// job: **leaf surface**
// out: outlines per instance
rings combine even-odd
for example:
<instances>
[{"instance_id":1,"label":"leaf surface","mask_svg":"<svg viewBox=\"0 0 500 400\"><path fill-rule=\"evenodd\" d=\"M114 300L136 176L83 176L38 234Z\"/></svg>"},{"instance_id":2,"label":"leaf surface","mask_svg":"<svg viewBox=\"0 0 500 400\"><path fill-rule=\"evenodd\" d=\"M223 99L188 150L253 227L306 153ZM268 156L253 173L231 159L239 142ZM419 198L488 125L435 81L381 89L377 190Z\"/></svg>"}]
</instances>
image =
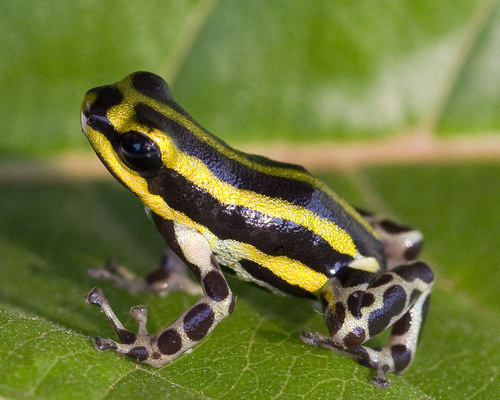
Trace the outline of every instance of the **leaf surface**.
<instances>
[{"instance_id":1,"label":"leaf surface","mask_svg":"<svg viewBox=\"0 0 500 400\"><path fill-rule=\"evenodd\" d=\"M425 158L410 165L370 166L371 154L366 155L368 167L323 175L328 184L352 204L386 214L423 231L426 239L423 257L434 269L437 279L428 319L414 364L403 376L391 376L392 386L384 392L369 384L373 372L352 361L303 344L297 337L302 330L327 332L321 316L310 301L278 296L229 278L229 282L238 297L235 313L192 351L159 370L119 357L111 352L98 353L91 344L92 336L114 337L114 333L99 310L84 303L84 296L96 283L85 270L113 258L142 274L154 269L163 250L163 241L144 217L138 201L115 182L89 179L74 151L96 160L80 130L79 109L85 91L93 87L113 82L136 70L150 70L167 78L176 100L201 124L231 144L294 143L299 148L312 142L364 144L411 134L454 141L466 135L481 143L486 138L498 139L500 120L500 75L499 62L500 2L491 0L401 2L391 0L352 2L317 0L307 2L275 0L113 2L49 0L45 1L21 0L4 4L0 16L0 75L2 131L0 149L0 397L12 399L200 399L306 398L413 399L500 399L500 310L498 260L500 173L498 161L427 163ZM185 293L173 293L166 298L132 295L103 283L106 295L126 327L135 328L127 309L134 304L149 305L149 330L157 332L197 300ZM54 155L76 160L69 164L52 163L47 175L40 160L53 160Z\"/></svg>"}]
</instances>

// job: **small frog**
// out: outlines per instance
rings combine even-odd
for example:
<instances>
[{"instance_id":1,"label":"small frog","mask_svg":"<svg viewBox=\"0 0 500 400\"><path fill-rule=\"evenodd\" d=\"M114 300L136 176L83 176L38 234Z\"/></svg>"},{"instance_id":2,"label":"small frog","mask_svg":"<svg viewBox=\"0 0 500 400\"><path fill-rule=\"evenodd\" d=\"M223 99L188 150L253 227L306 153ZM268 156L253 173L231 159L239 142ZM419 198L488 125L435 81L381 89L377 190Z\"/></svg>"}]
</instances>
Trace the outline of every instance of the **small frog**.
<instances>
[{"instance_id":1,"label":"small frog","mask_svg":"<svg viewBox=\"0 0 500 400\"><path fill-rule=\"evenodd\" d=\"M221 270L221 266L232 271L240 278L276 292L297 296L319 298L324 305L324 317L330 336L305 331L300 337L305 343L322 347L350 357L360 364L377 370L372 382L379 387L388 387L386 373L401 373L409 366L414 357L427 311L433 283L433 272L425 263L415 260L421 248L423 238L420 232L355 209L302 167L235 150L203 128L175 102L165 81L157 75L146 72L135 72L116 84L91 89L85 96L81 112L82 128L97 155L115 178L139 197L157 228L172 251L158 270L144 278L138 278L122 267L111 265L102 270L94 270L94 274L138 290L166 291L184 287L193 292L192 284L178 265L185 264L199 281L203 294L200 300L165 329L157 334L149 334L146 329L147 309L143 306L132 307L131 313L139 326L137 335L125 329L113 312L101 289L95 288L88 294L87 301L100 307L116 331L120 342L96 337L95 344L99 350L109 349L156 367L163 366L205 338L220 321L231 314L235 305L235 298ZM362 345L366 341L391 326L392 331L389 343L380 350Z\"/></svg>"}]
</instances>

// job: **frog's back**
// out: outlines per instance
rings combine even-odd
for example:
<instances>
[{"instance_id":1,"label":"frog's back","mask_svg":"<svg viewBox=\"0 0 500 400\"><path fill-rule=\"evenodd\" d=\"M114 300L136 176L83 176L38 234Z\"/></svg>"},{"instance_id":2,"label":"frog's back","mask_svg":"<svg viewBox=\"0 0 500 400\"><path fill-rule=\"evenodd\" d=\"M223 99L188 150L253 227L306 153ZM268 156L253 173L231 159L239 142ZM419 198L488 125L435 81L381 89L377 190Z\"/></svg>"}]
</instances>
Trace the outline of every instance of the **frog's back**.
<instances>
[{"instance_id":1,"label":"frog's back","mask_svg":"<svg viewBox=\"0 0 500 400\"><path fill-rule=\"evenodd\" d=\"M283 214L282 227L290 233L284 254L292 255L294 251L308 254L307 266L330 276L354 259L350 245L342 246L342 240L352 241L358 252L365 257L375 257L383 269L385 263L383 245L372 228L357 211L334 193L322 182L313 176L302 166L279 162L260 156L238 153L252 162L252 166L244 166L237 162L230 166L231 161L221 160L224 165L225 177L240 189L266 197L279 204L285 210L289 204L292 209L290 216L295 217L302 215L306 217L293 219L303 222L295 224ZM286 245L280 238L281 230L276 236L280 243L275 243L276 247L282 247Z\"/></svg>"}]
</instances>

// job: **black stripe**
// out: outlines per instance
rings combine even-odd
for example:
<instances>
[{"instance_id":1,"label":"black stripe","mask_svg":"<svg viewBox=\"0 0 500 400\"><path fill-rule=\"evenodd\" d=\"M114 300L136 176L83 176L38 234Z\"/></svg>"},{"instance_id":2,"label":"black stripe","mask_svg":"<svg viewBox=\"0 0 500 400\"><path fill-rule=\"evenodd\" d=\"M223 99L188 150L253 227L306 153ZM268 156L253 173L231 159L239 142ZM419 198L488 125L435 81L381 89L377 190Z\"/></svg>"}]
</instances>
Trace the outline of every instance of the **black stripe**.
<instances>
[{"instance_id":1,"label":"black stripe","mask_svg":"<svg viewBox=\"0 0 500 400\"><path fill-rule=\"evenodd\" d=\"M376 239L350 214L339 204L323 191L306 182L266 174L245 166L234 160L224 156L207 143L197 138L192 132L144 104L136 104L135 109L138 120L149 127L159 129L171 137L180 151L203 161L214 175L223 181L239 189L252 191L269 197L281 199L295 205L304 207L321 217L333 222L351 235L359 250L364 256L375 256L382 265L383 244ZM266 166L286 168L306 173L308 172L301 166L274 161L261 156L251 155L236 151L236 153L260 164ZM225 147L234 151L226 143L207 132L205 132Z\"/></svg>"},{"instance_id":2,"label":"black stripe","mask_svg":"<svg viewBox=\"0 0 500 400\"><path fill-rule=\"evenodd\" d=\"M173 139L177 147L183 152L203 160L208 166L210 162L215 167L220 166L219 168L225 166L225 169L232 172L234 168L234 164L238 164L235 160L229 159L223 156L207 143L197 137L185 127L179 124L145 104L139 103L134 106L138 121L143 124L151 128L160 130L164 132ZM202 128L199 124L195 124L208 136L222 146L235 153L251 160L264 166L292 169L297 171L306 172L303 166L275 161L263 156L257 155L252 155L233 149L226 143ZM173 108L177 111L181 109L181 114L194 121L186 111L177 106ZM249 168L240 165L240 168Z\"/></svg>"},{"instance_id":3,"label":"black stripe","mask_svg":"<svg viewBox=\"0 0 500 400\"><path fill-rule=\"evenodd\" d=\"M268 283L282 291L291 295L301 297L315 297L312 293L296 285L291 285L286 281L272 273L273 272L252 261L244 259L240 261L243 268L251 275L258 280Z\"/></svg>"},{"instance_id":4,"label":"black stripe","mask_svg":"<svg viewBox=\"0 0 500 400\"><path fill-rule=\"evenodd\" d=\"M170 169L162 168L156 177L146 177L148 184L148 188L151 193L160 195L170 207L183 213L193 220L205 226L220 239L232 239L252 245L268 255L277 256L285 255L303 263L312 269L328 276L351 261L352 257L335 251L324 239L313 232L291 221L274 218L254 210L239 206L221 204L207 192L194 185L182 175Z\"/></svg>"}]
</instances>

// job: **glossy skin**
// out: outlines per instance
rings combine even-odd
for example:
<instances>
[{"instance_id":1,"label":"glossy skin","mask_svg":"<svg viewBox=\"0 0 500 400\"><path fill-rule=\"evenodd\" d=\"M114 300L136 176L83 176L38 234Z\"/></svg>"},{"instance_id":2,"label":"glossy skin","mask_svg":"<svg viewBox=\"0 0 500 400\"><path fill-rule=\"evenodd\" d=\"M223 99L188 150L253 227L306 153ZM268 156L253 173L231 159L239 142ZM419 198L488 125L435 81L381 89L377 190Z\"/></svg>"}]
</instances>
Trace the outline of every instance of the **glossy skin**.
<instances>
[{"instance_id":1,"label":"glossy skin","mask_svg":"<svg viewBox=\"0 0 500 400\"><path fill-rule=\"evenodd\" d=\"M139 324L139 334L135 335L124 328L113 313L100 289L89 292L88 301L101 307L117 332L121 343L97 337L96 344L100 349L113 348L118 352L155 366L162 366L203 339L222 319L231 314L234 306L234 297L219 267L228 267L241 278L272 290L298 296L320 297L325 307L325 319L331 337L303 332L302 341L342 353L378 371L373 381L379 387L387 387L386 372L401 372L408 367L414 356L420 331L424 321L433 279L432 271L424 263L414 260L420 249L423 236L418 232L372 216L362 215L301 167L239 152L206 131L174 102L167 85L160 77L150 73L138 72L113 85L96 88L86 94L82 108L82 127L99 158L115 177L141 199L171 249L191 270L199 281L204 297L160 334L149 335L145 329L146 311L144 306L130 310ZM121 267L98 271L96 275L141 289L167 290L190 285L183 274L164 265L161 269L144 280L133 277ZM381 350L375 350L362 345L366 340L391 326L393 330L389 344Z\"/></svg>"}]
</instances>

